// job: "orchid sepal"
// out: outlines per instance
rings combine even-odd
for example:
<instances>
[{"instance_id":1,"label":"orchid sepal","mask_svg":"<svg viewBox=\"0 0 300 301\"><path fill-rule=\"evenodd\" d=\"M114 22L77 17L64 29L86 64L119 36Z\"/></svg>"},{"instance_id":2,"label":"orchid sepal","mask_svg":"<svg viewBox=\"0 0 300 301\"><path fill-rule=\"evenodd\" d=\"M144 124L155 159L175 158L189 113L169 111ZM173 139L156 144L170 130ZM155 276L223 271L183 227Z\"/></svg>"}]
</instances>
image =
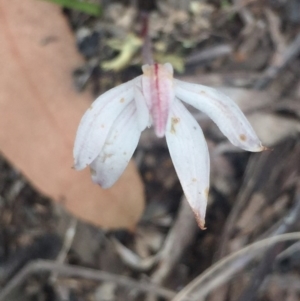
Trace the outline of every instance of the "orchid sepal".
<instances>
[{"instance_id":1,"label":"orchid sepal","mask_svg":"<svg viewBox=\"0 0 300 301\"><path fill-rule=\"evenodd\" d=\"M205 229L205 216L209 186L209 173L210 167L208 147L202 131L198 123L179 100L176 98L170 112L166 133L166 139L171 157L185 195L196 217L197 223L201 229Z\"/></svg>"},{"instance_id":2,"label":"orchid sepal","mask_svg":"<svg viewBox=\"0 0 300 301\"><path fill-rule=\"evenodd\" d=\"M141 132L147 127L153 125L155 132L158 137L166 136L168 148L185 195L195 215L200 228L205 229L205 218L209 187L209 153L203 133L199 125L185 107L181 101L188 103L208 115L233 144L245 150L256 152L265 150L252 127L240 109L230 98L214 89L201 85L186 83L173 78L173 67L169 64L155 64L142 66L143 75L110 90L98 97L87 112L83 116L78 129L74 147L74 167L79 170L90 166L92 173L92 180L104 188L109 188L115 183L125 169L137 146Z\"/></svg>"},{"instance_id":3,"label":"orchid sepal","mask_svg":"<svg viewBox=\"0 0 300 301\"><path fill-rule=\"evenodd\" d=\"M74 162L74 168L78 170L84 169L87 166L98 156L104 144L112 126L117 117L134 98L134 87L139 78L137 78L112 89L106 92L97 98L83 116L80 122L77 132L73 150Z\"/></svg>"},{"instance_id":4,"label":"orchid sepal","mask_svg":"<svg viewBox=\"0 0 300 301\"><path fill-rule=\"evenodd\" d=\"M234 145L248 151L259 152L265 149L262 145L254 130L243 113L234 101L224 94L213 88L197 84L188 83L178 80L174 80L175 90L176 96L180 99L206 114L215 122L221 131L230 141Z\"/></svg>"}]
</instances>

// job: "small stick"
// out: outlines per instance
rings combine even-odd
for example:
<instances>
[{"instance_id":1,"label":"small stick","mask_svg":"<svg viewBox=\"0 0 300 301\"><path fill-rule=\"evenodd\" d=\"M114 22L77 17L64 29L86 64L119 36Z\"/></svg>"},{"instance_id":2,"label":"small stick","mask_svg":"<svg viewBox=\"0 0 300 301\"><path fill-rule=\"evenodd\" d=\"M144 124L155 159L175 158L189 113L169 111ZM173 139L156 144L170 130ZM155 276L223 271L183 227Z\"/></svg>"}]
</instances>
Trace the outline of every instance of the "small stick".
<instances>
[{"instance_id":1,"label":"small stick","mask_svg":"<svg viewBox=\"0 0 300 301\"><path fill-rule=\"evenodd\" d=\"M248 301L255 300L256 294L264 278L268 274L272 271L272 264L278 254L281 250L283 246L279 245L274 248L274 246L270 247L265 254L261 260L259 265L253 274L250 282L248 286L244 291L240 297L238 301ZM285 217L282 222L277 229L273 232L272 236L286 233L292 231L296 222L299 220L300 214L300 197L296 197L294 205L287 215Z\"/></svg>"},{"instance_id":2,"label":"small stick","mask_svg":"<svg viewBox=\"0 0 300 301\"><path fill-rule=\"evenodd\" d=\"M175 266L178 262L186 249L192 242L195 236L198 231L198 227L196 222L194 218L194 214L191 209L185 197L182 197L181 203L177 219L176 220L165 241L164 245L162 249L158 267L151 277L152 282L158 284L163 284L172 271Z\"/></svg>"},{"instance_id":3,"label":"small stick","mask_svg":"<svg viewBox=\"0 0 300 301\"><path fill-rule=\"evenodd\" d=\"M56 259L56 261L59 265L60 264L64 263L68 253L70 251L76 232L78 220L74 217L71 217L71 221L69 226L65 234L65 237L63 245L61 250ZM59 274L54 272L51 276L50 278L50 282L53 283L57 280L58 275Z\"/></svg>"},{"instance_id":4,"label":"small stick","mask_svg":"<svg viewBox=\"0 0 300 301\"><path fill-rule=\"evenodd\" d=\"M280 60L273 61L273 62L265 71L263 77L258 80L254 86L255 89L260 90L266 88L279 74L287 65L290 62L299 55L300 51L300 33L299 33L291 44L287 46L287 47L282 56Z\"/></svg>"},{"instance_id":5,"label":"small stick","mask_svg":"<svg viewBox=\"0 0 300 301\"><path fill-rule=\"evenodd\" d=\"M193 54L187 57L185 61L186 65L193 65L202 63L218 58L226 56L232 54L232 46L228 44L221 44L201 51Z\"/></svg>"},{"instance_id":6,"label":"small stick","mask_svg":"<svg viewBox=\"0 0 300 301\"><path fill-rule=\"evenodd\" d=\"M300 240L300 232L288 233L284 233L292 230L300 215L300 195L297 194L294 202L294 206L284 218L282 222L274 232L267 238L251 244L236 252L227 256L216 263L186 286L172 301L184 301L193 293L195 300L201 300L206 296L214 289L218 286L230 280L232 276L243 268L260 252L267 247L271 247L276 243L292 240ZM265 266L264 261L266 255L271 255L271 253L267 252L261 261L262 265L258 268L256 276L260 278L263 274ZM252 300L250 295L247 294L245 299L239 299L244 301ZM257 290L257 287L253 287L255 288L254 294Z\"/></svg>"},{"instance_id":7,"label":"small stick","mask_svg":"<svg viewBox=\"0 0 300 301\"><path fill-rule=\"evenodd\" d=\"M68 264L61 264L54 261L41 260L37 260L28 264L4 287L0 293L0 301L8 301L8 298L11 293L16 290L16 288L25 282L32 274L44 272L53 272L59 273L60 276L71 277L75 277L87 279L97 281L108 281L143 292L154 294L169 299L173 298L175 296L175 292L152 284L145 283L141 283L128 277L114 274L103 271L95 270L88 268L81 267L77 266L73 266Z\"/></svg>"},{"instance_id":8,"label":"small stick","mask_svg":"<svg viewBox=\"0 0 300 301\"><path fill-rule=\"evenodd\" d=\"M213 289L229 280L234 275L252 260L256 255L261 254L262 250L276 243L294 240L300 240L300 232L293 232L270 237L253 243L234 253L227 256L202 273L179 292L172 301L185 301L189 300L198 301L203 300Z\"/></svg>"},{"instance_id":9,"label":"small stick","mask_svg":"<svg viewBox=\"0 0 300 301\"><path fill-rule=\"evenodd\" d=\"M244 183L236 199L235 205L232 209L226 221L224 229L221 236L220 241L219 247L216 255L215 256L215 260L218 260L227 255L228 251L228 246L232 232L235 226L235 224L242 209L248 201L249 197L253 192L257 184L256 181L250 180L254 176L258 176L257 173L259 171L256 166L263 166L269 154L266 152L259 156L253 156L250 160L247 166L244 178Z\"/></svg>"}]
</instances>

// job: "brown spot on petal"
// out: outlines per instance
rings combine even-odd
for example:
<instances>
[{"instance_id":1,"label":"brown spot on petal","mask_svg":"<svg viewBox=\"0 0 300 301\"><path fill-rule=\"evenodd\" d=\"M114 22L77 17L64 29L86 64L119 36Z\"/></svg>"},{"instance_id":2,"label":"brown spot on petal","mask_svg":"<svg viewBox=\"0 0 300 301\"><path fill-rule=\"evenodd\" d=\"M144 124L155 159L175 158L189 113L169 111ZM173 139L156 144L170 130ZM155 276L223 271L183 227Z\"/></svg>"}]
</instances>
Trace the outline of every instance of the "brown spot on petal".
<instances>
[{"instance_id":1,"label":"brown spot on petal","mask_svg":"<svg viewBox=\"0 0 300 301\"><path fill-rule=\"evenodd\" d=\"M242 141L246 141L247 138L246 135L242 134L240 136L240 140Z\"/></svg>"},{"instance_id":2,"label":"brown spot on petal","mask_svg":"<svg viewBox=\"0 0 300 301\"><path fill-rule=\"evenodd\" d=\"M241 141L246 141L247 137L245 136L247 135L241 134L239 137Z\"/></svg>"},{"instance_id":3,"label":"brown spot on petal","mask_svg":"<svg viewBox=\"0 0 300 301\"><path fill-rule=\"evenodd\" d=\"M206 199L208 199L209 189L209 187L207 187L204 192L205 194Z\"/></svg>"},{"instance_id":4,"label":"brown spot on petal","mask_svg":"<svg viewBox=\"0 0 300 301\"><path fill-rule=\"evenodd\" d=\"M171 120L171 128L170 132L173 134L176 134L176 125L180 122L180 118L176 117L172 117Z\"/></svg>"},{"instance_id":5,"label":"brown spot on petal","mask_svg":"<svg viewBox=\"0 0 300 301\"><path fill-rule=\"evenodd\" d=\"M125 99L123 97L120 101L120 103L124 103Z\"/></svg>"},{"instance_id":6,"label":"brown spot on petal","mask_svg":"<svg viewBox=\"0 0 300 301\"><path fill-rule=\"evenodd\" d=\"M197 182L197 179L196 178L192 178L192 182Z\"/></svg>"}]
</instances>

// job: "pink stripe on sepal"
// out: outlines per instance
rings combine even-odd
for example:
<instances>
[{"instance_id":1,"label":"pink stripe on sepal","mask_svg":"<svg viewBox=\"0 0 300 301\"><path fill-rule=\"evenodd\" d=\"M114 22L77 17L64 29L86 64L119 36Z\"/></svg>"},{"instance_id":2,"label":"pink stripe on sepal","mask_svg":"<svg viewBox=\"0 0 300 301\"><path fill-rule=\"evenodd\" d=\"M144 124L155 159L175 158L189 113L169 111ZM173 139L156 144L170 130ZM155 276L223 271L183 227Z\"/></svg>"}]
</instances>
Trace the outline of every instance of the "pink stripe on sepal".
<instances>
[{"instance_id":1,"label":"pink stripe on sepal","mask_svg":"<svg viewBox=\"0 0 300 301\"><path fill-rule=\"evenodd\" d=\"M155 132L158 137L162 137L165 135L166 127L169 115L171 105L174 100L173 75L173 70L172 65L168 63L163 65L156 64L152 65L144 65L142 68L143 72L142 79L142 91L144 96L152 118Z\"/></svg>"}]
</instances>

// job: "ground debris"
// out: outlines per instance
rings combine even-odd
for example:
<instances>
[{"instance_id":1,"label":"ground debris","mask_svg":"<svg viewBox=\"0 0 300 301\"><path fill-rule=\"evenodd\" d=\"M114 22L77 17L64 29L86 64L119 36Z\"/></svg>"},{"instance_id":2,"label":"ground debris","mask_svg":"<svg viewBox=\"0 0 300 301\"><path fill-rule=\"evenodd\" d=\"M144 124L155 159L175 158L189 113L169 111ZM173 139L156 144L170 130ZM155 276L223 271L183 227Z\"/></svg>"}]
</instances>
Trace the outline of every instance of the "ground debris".
<instances>
[{"instance_id":1,"label":"ground debris","mask_svg":"<svg viewBox=\"0 0 300 301\"><path fill-rule=\"evenodd\" d=\"M164 139L157 139L150 129L143 133L134 158L144 183L147 203L144 214L136 228L129 232L123 229L109 231L78 221L74 227L71 217L38 193L9 163L0 157L0 283L2 287L0 301L21 300L82 300L111 301L170 300L195 278L227 256L261 239L284 233L300 231L299 218L289 225L288 219L298 212L300 168L299 160L300 156L300 33L299 1L260 1L256 0L210 1L194 1L172 0L142 2L120 1L103 1L103 16L99 19L69 10L63 11L76 36L78 48L87 62L74 72L74 80L79 91L92 86L95 95L139 75L142 62L143 20L149 19L149 33L153 46L155 60L176 62L183 74L176 76L183 80L217 87L235 100L245 113L260 137L269 150L259 154L251 154L241 151L230 145L214 124L204 114L191 110L203 129L209 148L211 164L211 176L206 231L200 231L195 225L194 216L184 207L181 187L172 164ZM234 268L242 262L235 261L201 284L207 291L209 301L283 301L300 301L299 242L289 244L282 242L245 258L237 272ZM116 65L130 37L138 41L121 63ZM52 261L36 261L48 258ZM51 38L43 44L51 43Z\"/></svg>"}]
</instances>

